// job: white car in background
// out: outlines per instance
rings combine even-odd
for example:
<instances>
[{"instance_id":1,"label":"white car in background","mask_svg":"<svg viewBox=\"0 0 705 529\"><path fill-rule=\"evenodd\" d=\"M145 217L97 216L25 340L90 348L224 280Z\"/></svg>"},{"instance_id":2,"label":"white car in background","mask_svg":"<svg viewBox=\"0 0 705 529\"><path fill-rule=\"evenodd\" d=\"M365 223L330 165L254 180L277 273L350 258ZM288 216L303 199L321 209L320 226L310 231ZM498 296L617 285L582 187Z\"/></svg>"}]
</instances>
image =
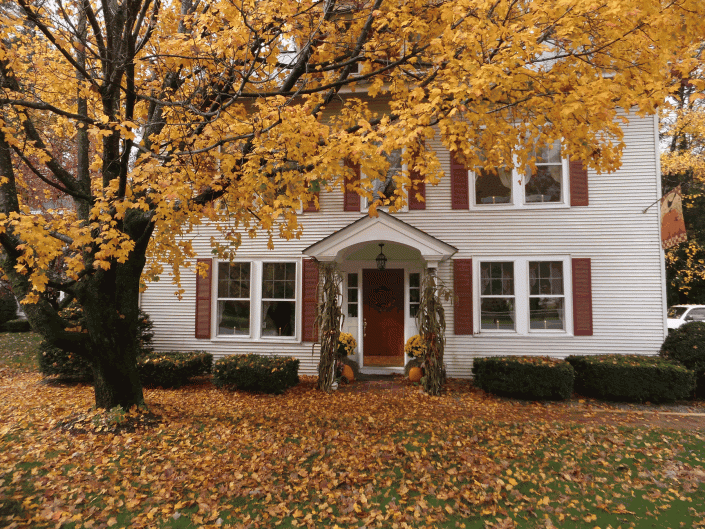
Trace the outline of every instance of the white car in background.
<instances>
[{"instance_id":1,"label":"white car in background","mask_svg":"<svg viewBox=\"0 0 705 529\"><path fill-rule=\"evenodd\" d=\"M667 323L668 329L676 329L688 322L693 321L705 321L705 305L675 305L668 308L667 319Z\"/></svg>"}]
</instances>

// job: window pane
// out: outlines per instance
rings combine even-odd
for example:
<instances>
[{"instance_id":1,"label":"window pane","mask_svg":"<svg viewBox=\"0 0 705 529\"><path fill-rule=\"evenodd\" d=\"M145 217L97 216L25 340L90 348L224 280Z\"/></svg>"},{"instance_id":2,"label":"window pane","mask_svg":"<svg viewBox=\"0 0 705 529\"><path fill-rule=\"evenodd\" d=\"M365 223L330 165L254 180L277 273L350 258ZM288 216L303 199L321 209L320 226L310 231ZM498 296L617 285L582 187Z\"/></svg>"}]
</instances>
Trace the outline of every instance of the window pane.
<instances>
[{"instance_id":1,"label":"window pane","mask_svg":"<svg viewBox=\"0 0 705 529\"><path fill-rule=\"evenodd\" d=\"M250 263L219 263L218 268L218 298L250 298L250 285L249 281L250 269Z\"/></svg>"},{"instance_id":2,"label":"window pane","mask_svg":"<svg viewBox=\"0 0 705 529\"><path fill-rule=\"evenodd\" d=\"M490 204L511 203L511 196L512 175L511 170L501 168L499 169L479 169L476 171L475 184L475 190L476 204Z\"/></svg>"},{"instance_id":3,"label":"window pane","mask_svg":"<svg viewBox=\"0 0 705 529\"><path fill-rule=\"evenodd\" d=\"M556 141L553 145L547 147L543 147L535 151L536 163L561 164L561 159L560 142Z\"/></svg>"},{"instance_id":4,"label":"window pane","mask_svg":"<svg viewBox=\"0 0 705 529\"><path fill-rule=\"evenodd\" d=\"M529 270L530 296L541 295L563 295L563 263L559 261L544 262L529 262Z\"/></svg>"},{"instance_id":5,"label":"window pane","mask_svg":"<svg viewBox=\"0 0 705 529\"><path fill-rule=\"evenodd\" d=\"M250 331L250 305L249 301L218 301L218 335L249 335Z\"/></svg>"},{"instance_id":6,"label":"window pane","mask_svg":"<svg viewBox=\"0 0 705 529\"><path fill-rule=\"evenodd\" d=\"M410 316L415 318L418 312L419 306L418 304L413 304L411 305L410 306Z\"/></svg>"},{"instance_id":7,"label":"window pane","mask_svg":"<svg viewBox=\"0 0 705 529\"><path fill-rule=\"evenodd\" d=\"M349 273L348 276L348 287L351 288L355 287L355 289L358 285L358 274L356 273Z\"/></svg>"},{"instance_id":8,"label":"window pane","mask_svg":"<svg viewBox=\"0 0 705 529\"><path fill-rule=\"evenodd\" d=\"M420 290L418 289L411 289L409 293L410 297L410 302L413 303L418 303L420 300Z\"/></svg>"},{"instance_id":9,"label":"window pane","mask_svg":"<svg viewBox=\"0 0 705 529\"><path fill-rule=\"evenodd\" d=\"M515 307L513 298L483 298L481 301L481 329L511 330L515 330Z\"/></svg>"},{"instance_id":10,"label":"window pane","mask_svg":"<svg viewBox=\"0 0 705 529\"><path fill-rule=\"evenodd\" d=\"M357 303L358 301L358 291L356 288L352 288L348 290L348 302L351 303Z\"/></svg>"},{"instance_id":11,"label":"window pane","mask_svg":"<svg viewBox=\"0 0 705 529\"><path fill-rule=\"evenodd\" d=\"M263 272L262 295L263 299L291 299L295 298L296 271L296 263L263 263Z\"/></svg>"},{"instance_id":12,"label":"window pane","mask_svg":"<svg viewBox=\"0 0 705 529\"><path fill-rule=\"evenodd\" d=\"M411 288L419 288L420 284L420 274L418 273L411 273L409 276L409 283Z\"/></svg>"},{"instance_id":13,"label":"window pane","mask_svg":"<svg viewBox=\"0 0 705 529\"><path fill-rule=\"evenodd\" d=\"M357 317L358 315L358 305L355 303L350 303L352 304L348 304L348 316L351 317Z\"/></svg>"},{"instance_id":14,"label":"window pane","mask_svg":"<svg viewBox=\"0 0 705 529\"><path fill-rule=\"evenodd\" d=\"M526 203L558 202L562 202L562 165L546 165L542 166L537 166L535 173L532 173L531 170L527 171L525 189L526 199Z\"/></svg>"},{"instance_id":15,"label":"window pane","mask_svg":"<svg viewBox=\"0 0 705 529\"><path fill-rule=\"evenodd\" d=\"M500 262L498 263L481 263L481 268L480 272L481 278L481 295L485 296L494 295L514 295L513 280L513 262Z\"/></svg>"},{"instance_id":16,"label":"window pane","mask_svg":"<svg viewBox=\"0 0 705 529\"><path fill-rule=\"evenodd\" d=\"M565 330L564 317L564 298L560 297L551 298L545 297L539 297L535 298L530 298L530 329L552 329Z\"/></svg>"},{"instance_id":17,"label":"window pane","mask_svg":"<svg viewBox=\"0 0 705 529\"><path fill-rule=\"evenodd\" d=\"M294 336L295 326L294 317L295 319L295 303L288 301L263 301L262 306L263 321L262 330L262 336Z\"/></svg>"}]
</instances>

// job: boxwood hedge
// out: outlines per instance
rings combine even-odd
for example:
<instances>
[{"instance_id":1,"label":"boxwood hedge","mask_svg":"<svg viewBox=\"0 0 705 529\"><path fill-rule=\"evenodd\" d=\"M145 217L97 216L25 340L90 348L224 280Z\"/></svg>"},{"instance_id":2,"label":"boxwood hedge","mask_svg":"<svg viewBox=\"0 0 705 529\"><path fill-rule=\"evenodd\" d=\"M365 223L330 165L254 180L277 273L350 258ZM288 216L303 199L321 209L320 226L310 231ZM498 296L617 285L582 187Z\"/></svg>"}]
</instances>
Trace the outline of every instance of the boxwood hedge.
<instances>
[{"instance_id":1,"label":"boxwood hedge","mask_svg":"<svg viewBox=\"0 0 705 529\"><path fill-rule=\"evenodd\" d=\"M565 359L575 368L575 391L581 395L606 400L644 402L671 402L688 397L693 392L695 385L695 376L692 371L658 357L612 354L606 355L570 356Z\"/></svg>"},{"instance_id":2,"label":"boxwood hedge","mask_svg":"<svg viewBox=\"0 0 705 529\"><path fill-rule=\"evenodd\" d=\"M494 394L532 400L564 400L570 398L573 391L574 370L571 365L563 361L545 357L523 356L511 357L499 357L477 358L473 363L474 386Z\"/></svg>"},{"instance_id":3,"label":"boxwood hedge","mask_svg":"<svg viewBox=\"0 0 705 529\"><path fill-rule=\"evenodd\" d=\"M290 357L268 356L253 354L227 356L216 361L213 368L213 384L219 387L249 391L259 391L267 393L282 393L287 389L298 384L299 380L298 372L299 360Z\"/></svg>"},{"instance_id":4,"label":"boxwood hedge","mask_svg":"<svg viewBox=\"0 0 705 529\"><path fill-rule=\"evenodd\" d=\"M156 353L152 352L142 356L138 361L138 372L143 385L167 388L177 388L187 383L191 378L211 373L213 355L206 352L168 352Z\"/></svg>"}]
</instances>

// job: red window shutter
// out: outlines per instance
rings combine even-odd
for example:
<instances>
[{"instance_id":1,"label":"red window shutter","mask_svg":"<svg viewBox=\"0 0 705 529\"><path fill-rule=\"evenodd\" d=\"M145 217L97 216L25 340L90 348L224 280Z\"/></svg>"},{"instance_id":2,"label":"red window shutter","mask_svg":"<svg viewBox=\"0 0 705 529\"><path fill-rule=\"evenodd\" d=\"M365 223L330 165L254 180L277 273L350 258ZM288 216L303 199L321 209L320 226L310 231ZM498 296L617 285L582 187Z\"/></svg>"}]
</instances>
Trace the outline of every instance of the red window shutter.
<instances>
[{"instance_id":1,"label":"red window shutter","mask_svg":"<svg viewBox=\"0 0 705 529\"><path fill-rule=\"evenodd\" d=\"M203 276L196 274L196 296L195 319L195 338L200 339L211 339L211 290L212 284L213 262L211 258L205 259L197 259L197 265L204 263L208 265L207 275Z\"/></svg>"},{"instance_id":2,"label":"red window shutter","mask_svg":"<svg viewBox=\"0 0 705 529\"><path fill-rule=\"evenodd\" d=\"M409 210L426 210L425 195L425 183L421 174L417 171L410 171L411 186L409 190L408 203ZM424 200L420 200L416 195L420 195Z\"/></svg>"},{"instance_id":3,"label":"red window shutter","mask_svg":"<svg viewBox=\"0 0 705 529\"><path fill-rule=\"evenodd\" d=\"M319 211L319 209L316 203L316 199L319 199L321 193L317 192L315 194L315 198L311 198L308 202L303 209L304 212L315 212Z\"/></svg>"},{"instance_id":4,"label":"red window shutter","mask_svg":"<svg viewBox=\"0 0 705 529\"><path fill-rule=\"evenodd\" d=\"M303 276L302 281L303 285L302 306L302 340L305 342L313 342L317 341L317 330L315 327L315 323L317 315L319 270L316 261L312 259L305 259L303 262Z\"/></svg>"},{"instance_id":5,"label":"red window shutter","mask_svg":"<svg viewBox=\"0 0 705 529\"><path fill-rule=\"evenodd\" d=\"M468 170L465 165L456 160L455 153L451 150L451 195L452 209L469 209L469 204Z\"/></svg>"},{"instance_id":6,"label":"red window shutter","mask_svg":"<svg viewBox=\"0 0 705 529\"><path fill-rule=\"evenodd\" d=\"M591 279L591 258L574 258L572 262L573 313L574 327L574 336L593 336L592 308Z\"/></svg>"},{"instance_id":7,"label":"red window shutter","mask_svg":"<svg viewBox=\"0 0 705 529\"><path fill-rule=\"evenodd\" d=\"M576 160L570 160L569 165L570 195L570 202L571 206L589 206L588 181L588 177L587 170L582 161Z\"/></svg>"},{"instance_id":8,"label":"red window shutter","mask_svg":"<svg viewBox=\"0 0 705 529\"><path fill-rule=\"evenodd\" d=\"M356 191L348 189L347 184L354 184L360 181L360 165L346 160L345 165L353 171L353 176L349 178L346 177L345 182L346 185L344 195L344 211L360 212L360 196Z\"/></svg>"},{"instance_id":9,"label":"red window shutter","mask_svg":"<svg viewBox=\"0 0 705 529\"><path fill-rule=\"evenodd\" d=\"M454 265L454 291L456 298L454 304L454 333L457 335L473 335L473 311L472 278L472 259L457 259L453 261Z\"/></svg>"}]
</instances>

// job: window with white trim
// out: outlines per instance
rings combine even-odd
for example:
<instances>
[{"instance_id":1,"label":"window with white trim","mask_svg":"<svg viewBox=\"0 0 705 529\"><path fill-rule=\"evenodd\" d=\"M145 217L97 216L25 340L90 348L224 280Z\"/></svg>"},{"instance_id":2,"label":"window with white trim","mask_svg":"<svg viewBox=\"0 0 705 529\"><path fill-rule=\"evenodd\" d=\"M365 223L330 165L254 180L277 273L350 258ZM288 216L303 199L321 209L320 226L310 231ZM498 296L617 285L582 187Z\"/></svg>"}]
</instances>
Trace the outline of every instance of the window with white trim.
<instances>
[{"instance_id":1,"label":"window with white trim","mask_svg":"<svg viewBox=\"0 0 705 529\"><path fill-rule=\"evenodd\" d=\"M535 149L532 154L535 161L535 169L527 167L524 175L520 175L516 167L483 167L469 173L472 208L518 207L549 207L567 204L568 176L568 160L561 157L560 141L555 141L553 144Z\"/></svg>"},{"instance_id":2,"label":"window with white trim","mask_svg":"<svg viewBox=\"0 0 705 529\"><path fill-rule=\"evenodd\" d=\"M527 168L524 178L524 199L526 204L543 203L563 203L563 189L564 171L560 148L560 142L556 141L551 145L536 149L533 153L535 160L536 169Z\"/></svg>"},{"instance_id":3,"label":"window with white trim","mask_svg":"<svg viewBox=\"0 0 705 529\"><path fill-rule=\"evenodd\" d=\"M481 329L510 330L515 330L514 262L482 262L480 266L480 307Z\"/></svg>"},{"instance_id":4,"label":"window with white trim","mask_svg":"<svg viewBox=\"0 0 705 529\"><path fill-rule=\"evenodd\" d=\"M218 262L216 326L218 336L231 336L248 337L252 339L267 338L296 338L297 292L298 279L297 262L242 261L244 262Z\"/></svg>"},{"instance_id":5,"label":"window with white trim","mask_svg":"<svg viewBox=\"0 0 705 529\"><path fill-rule=\"evenodd\" d=\"M542 256L540 257L490 258L477 259L475 271L477 279L475 285L479 309L476 317L479 321L480 333L510 333L522 335L537 333L563 333L572 332L571 314L570 277L565 274L570 268L570 257Z\"/></svg>"},{"instance_id":6,"label":"window with white trim","mask_svg":"<svg viewBox=\"0 0 705 529\"><path fill-rule=\"evenodd\" d=\"M421 289L420 280L421 274L416 272L414 273L409 273L409 317L414 318L417 316L420 305L420 299Z\"/></svg>"},{"instance_id":7,"label":"window with white trim","mask_svg":"<svg viewBox=\"0 0 705 529\"><path fill-rule=\"evenodd\" d=\"M358 273L348 273L347 276L348 280L347 287L347 313L348 317L358 318L359 305L358 298L359 294L358 287Z\"/></svg>"},{"instance_id":8,"label":"window with white trim","mask_svg":"<svg viewBox=\"0 0 705 529\"><path fill-rule=\"evenodd\" d=\"M529 309L530 329L544 329L565 330L565 302L563 274L563 261L529 261Z\"/></svg>"},{"instance_id":9,"label":"window with white trim","mask_svg":"<svg viewBox=\"0 0 705 529\"><path fill-rule=\"evenodd\" d=\"M217 309L217 335L233 335L248 336L250 332L250 323L251 307L250 300L251 296L250 287L250 262L238 262L234 263L218 263Z\"/></svg>"},{"instance_id":10,"label":"window with white trim","mask_svg":"<svg viewBox=\"0 0 705 529\"><path fill-rule=\"evenodd\" d=\"M264 262L263 266L262 285L262 336L295 336L295 330L296 304L295 300L296 290L296 263L288 262Z\"/></svg>"},{"instance_id":11,"label":"window with white trim","mask_svg":"<svg viewBox=\"0 0 705 529\"><path fill-rule=\"evenodd\" d=\"M386 152L383 153L388 165L386 173L383 176L372 181L372 200L365 198L361 202L361 210L365 212L374 201L381 200L381 207L385 208L393 201L396 193L398 184L395 179L401 174L404 169L402 161L403 149L393 149L390 153ZM402 210L406 211L407 207L406 204Z\"/></svg>"}]
</instances>

